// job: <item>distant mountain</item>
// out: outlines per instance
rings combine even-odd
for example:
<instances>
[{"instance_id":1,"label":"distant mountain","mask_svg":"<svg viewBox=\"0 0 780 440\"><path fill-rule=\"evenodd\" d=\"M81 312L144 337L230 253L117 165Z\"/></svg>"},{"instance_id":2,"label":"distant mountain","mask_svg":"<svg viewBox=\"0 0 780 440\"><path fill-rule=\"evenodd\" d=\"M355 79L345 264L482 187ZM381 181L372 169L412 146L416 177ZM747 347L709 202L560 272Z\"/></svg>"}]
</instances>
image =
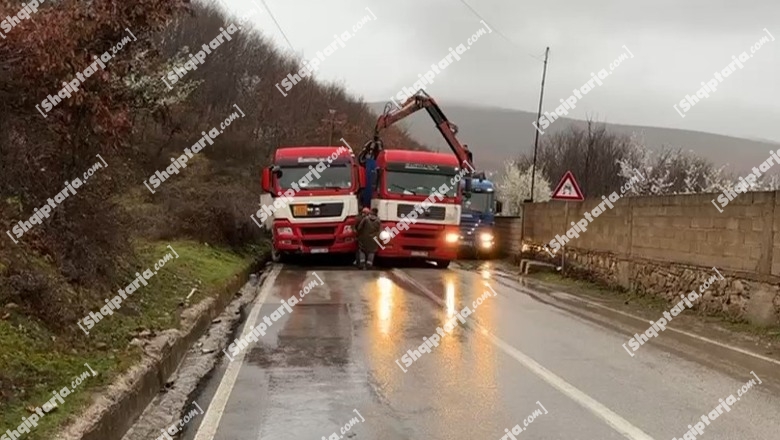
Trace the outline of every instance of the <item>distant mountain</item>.
<instances>
[{"instance_id":1,"label":"distant mountain","mask_svg":"<svg viewBox=\"0 0 780 440\"><path fill-rule=\"evenodd\" d=\"M517 110L466 105L443 105L442 109L449 120L459 127L458 137L463 143L468 144L475 157L475 163L479 169L502 171L506 161L515 158L521 153L533 151L535 130L532 124L536 119L536 113ZM650 149L655 150L665 145L691 150L698 155L708 159L718 166L728 164L727 169L741 174L764 161L769 155L769 151L780 148L780 144L769 141L744 139L696 131L607 123L608 130L629 135L633 133L643 134L645 142ZM440 151L450 151L426 111L421 111L402 123L412 137L423 144ZM563 118L554 122L545 132L545 136L568 129L570 125L585 126L585 121ZM379 114L384 107L384 103L371 103L370 108Z\"/></svg>"}]
</instances>

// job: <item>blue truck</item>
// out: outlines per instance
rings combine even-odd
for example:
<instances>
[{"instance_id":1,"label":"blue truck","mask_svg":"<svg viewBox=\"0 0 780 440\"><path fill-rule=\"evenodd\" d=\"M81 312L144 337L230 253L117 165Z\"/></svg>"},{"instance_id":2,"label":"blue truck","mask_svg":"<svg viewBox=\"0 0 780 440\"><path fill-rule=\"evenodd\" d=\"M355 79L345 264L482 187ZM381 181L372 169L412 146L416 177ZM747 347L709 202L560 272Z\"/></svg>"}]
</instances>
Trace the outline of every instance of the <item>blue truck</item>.
<instances>
[{"instance_id":1,"label":"blue truck","mask_svg":"<svg viewBox=\"0 0 780 440\"><path fill-rule=\"evenodd\" d=\"M495 199L495 185L485 177L484 172L475 174L471 182L471 196L463 199L460 221L460 256L493 257L495 253L495 239L494 235L495 215L502 212L502 202Z\"/></svg>"}]
</instances>

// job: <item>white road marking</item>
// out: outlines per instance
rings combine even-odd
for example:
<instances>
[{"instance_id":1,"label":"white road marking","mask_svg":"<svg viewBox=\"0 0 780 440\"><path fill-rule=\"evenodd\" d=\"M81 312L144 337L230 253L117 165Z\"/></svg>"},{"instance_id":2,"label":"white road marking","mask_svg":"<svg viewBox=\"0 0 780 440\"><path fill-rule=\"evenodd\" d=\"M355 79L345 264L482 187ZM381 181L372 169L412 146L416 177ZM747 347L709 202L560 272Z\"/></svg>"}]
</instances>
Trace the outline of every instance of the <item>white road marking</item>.
<instances>
[{"instance_id":1,"label":"white road marking","mask_svg":"<svg viewBox=\"0 0 780 440\"><path fill-rule=\"evenodd\" d=\"M230 396L237 380L241 366L248 350L241 350L234 359L228 365L221 382L206 411L203 421L200 425L196 434L194 440L213 440ZM274 286L277 277L281 269L282 265L274 265L274 267L269 275L265 280L261 291L254 303L253 307L246 321L241 339L251 332L251 328L257 320L261 308Z\"/></svg>"},{"instance_id":2,"label":"white road marking","mask_svg":"<svg viewBox=\"0 0 780 440\"><path fill-rule=\"evenodd\" d=\"M742 354L750 356L773 364L780 365L780 361L769 357L734 346L720 342L692 333L682 330L676 329L667 325L666 330L682 334L686 336L724 348L732 350ZM642 318L592 301L564 292L558 291L552 292L572 299L622 315L646 323L647 319ZM521 286L520 290L527 290L527 288Z\"/></svg>"},{"instance_id":3,"label":"white road marking","mask_svg":"<svg viewBox=\"0 0 780 440\"><path fill-rule=\"evenodd\" d=\"M742 348L727 344L714 340L689 332L683 330L679 330L667 325L666 330L681 334L703 342L705 342L749 356L767 362L780 366L780 361ZM647 319L619 310L592 301L566 292L554 290L553 293L590 305L640 321L643 323L647 322ZM527 294L532 294L537 295L541 294L530 289L527 285L521 284L518 289ZM501 271L502 274L511 279L518 275ZM547 288L553 289L556 287L548 284ZM464 269L463 272L470 272Z\"/></svg>"},{"instance_id":4,"label":"white road marking","mask_svg":"<svg viewBox=\"0 0 780 440\"><path fill-rule=\"evenodd\" d=\"M474 325L480 329L480 333L511 357L518 361L529 370L547 383L591 412L625 437L632 440L654 440L653 438L605 406L556 375L528 356L494 335L478 323L474 321ZM446 309L446 304L432 292L399 269L393 269L393 273L405 281L411 284L431 298L435 302Z\"/></svg>"},{"instance_id":5,"label":"white road marking","mask_svg":"<svg viewBox=\"0 0 780 440\"><path fill-rule=\"evenodd\" d=\"M326 290L322 293L322 297L329 301L333 299L331 297L331 293L330 289L324 289ZM313 275L319 278L315 271L307 271L306 277L307 281L308 279L311 275ZM324 283L320 278L320 282L324 284Z\"/></svg>"},{"instance_id":6,"label":"white road marking","mask_svg":"<svg viewBox=\"0 0 780 440\"><path fill-rule=\"evenodd\" d=\"M480 332L498 347L522 364L533 373L558 390L591 412L625 437L632 440L653 440L653 438L608 408L542 366L531 358L494 335L479 324L475 325L480 328Z\"/></svg>"}]
</instances>

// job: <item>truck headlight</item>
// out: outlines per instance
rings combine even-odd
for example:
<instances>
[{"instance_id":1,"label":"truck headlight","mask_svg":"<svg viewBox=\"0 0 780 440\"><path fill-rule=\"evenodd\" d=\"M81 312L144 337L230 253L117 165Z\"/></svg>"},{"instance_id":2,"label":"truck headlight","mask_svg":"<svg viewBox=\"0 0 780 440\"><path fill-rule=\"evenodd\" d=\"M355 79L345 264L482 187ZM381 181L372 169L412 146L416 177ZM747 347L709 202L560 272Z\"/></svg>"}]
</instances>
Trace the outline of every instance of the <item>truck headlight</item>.
<instances>
[{"instance_id":1,"label":"truck headlight","mask_svg":"<svg viewBox=\"0 0 780 440\"><path fill-rule=\"evenodd\" d=\"M351 225L346 225L343 230L344 233L353 233L354 231L353 226Z\"/></svg>"},{"instance_id":2,"label":"truck headlight","mask_svg":"<svg viewBox=\"0 0 780 440\"><path fill-rule=\"evenodd\" d=\"M380 232L379 237L382 240L386 242L387 241L391 238L390 233L384 230Z\"/></svg>"},{"instance_id":3,"label":"truck headlight","mask_svg":"<svg viewBox=\"0 0 780 440\"><path fill-rule=\"evenodd\" d=\"M293 233L292 228L288 227L280 227L282 228L277 228L277 235L292 235Z\"/></svg>"},{"instance_id":4,"label":"truck headlight","mask_svg":"<svg viewBox=\"0 0 780 440\"><path fill-rule=\"evenodd\" d=\"M480 234L480 240L483 242L492 242L494 238L492 233L484 232Z\"/></svg>"},{"instance_id":5,"label":"truck headlight","mask_svg":"<svg viewBox=\"0 0 780 440\"><path fill-rule=\"evenodd\" d=\"M459 234L455 233L447 233L445 236L445 241L448 243L454 243L458 242L459 238L460 238Z\"/></svg>"}]
</instances>

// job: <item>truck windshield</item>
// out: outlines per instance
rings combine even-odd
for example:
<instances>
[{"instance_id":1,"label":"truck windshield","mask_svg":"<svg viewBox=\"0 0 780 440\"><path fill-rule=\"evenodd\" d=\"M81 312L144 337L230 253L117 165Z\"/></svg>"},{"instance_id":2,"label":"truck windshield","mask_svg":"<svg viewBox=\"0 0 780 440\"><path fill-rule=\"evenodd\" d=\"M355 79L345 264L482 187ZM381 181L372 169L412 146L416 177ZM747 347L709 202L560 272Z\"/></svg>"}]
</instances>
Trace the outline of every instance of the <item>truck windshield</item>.
<instances>
[{"instance_id":1,"label":"truck windshield","mask_svg":"<svg viewBox=\"0 0 780 440\"><path fill-rule=\"evenodd\" d=\"M312 178L309 182L304 176L311 171L308 167L281 167L282 176L278 178L278 184L283 189L287 189L292 188L293 181L298 184L301 189L349 189L352 185L352 178L351 167L347 165L332 165L319 173L321 177L317 178L314 173L310 174Z\"/></svg>"},{"instance_id":2,"label":"truck windshield","mask_svg":"<svg viewBox=\"0 0 780 440\"><path fill-rule=\"evenodd\" d=\"M472 193L470 199L463 201L462 205L464 209L484 213L493 213L493 208L494 192L485 192L477 193Z\"/></svg>"},{"instance_id":3,"label":"truck windshield","mask_svg":"<svg viewBox=\"0 0 780 440\"><path fill-rule=\"evenodd\" d=\"M454 175L433 174L411 173L395 171L388 171L385 178L386 188L387 192L411 195L423 195L427 197L433 192L432 188L439 189L443 184L447 186L448 190L445 195L448 197L455 197L458 186L458 184L452 185L450 181Z\"/></svg>"}]
</instances>

